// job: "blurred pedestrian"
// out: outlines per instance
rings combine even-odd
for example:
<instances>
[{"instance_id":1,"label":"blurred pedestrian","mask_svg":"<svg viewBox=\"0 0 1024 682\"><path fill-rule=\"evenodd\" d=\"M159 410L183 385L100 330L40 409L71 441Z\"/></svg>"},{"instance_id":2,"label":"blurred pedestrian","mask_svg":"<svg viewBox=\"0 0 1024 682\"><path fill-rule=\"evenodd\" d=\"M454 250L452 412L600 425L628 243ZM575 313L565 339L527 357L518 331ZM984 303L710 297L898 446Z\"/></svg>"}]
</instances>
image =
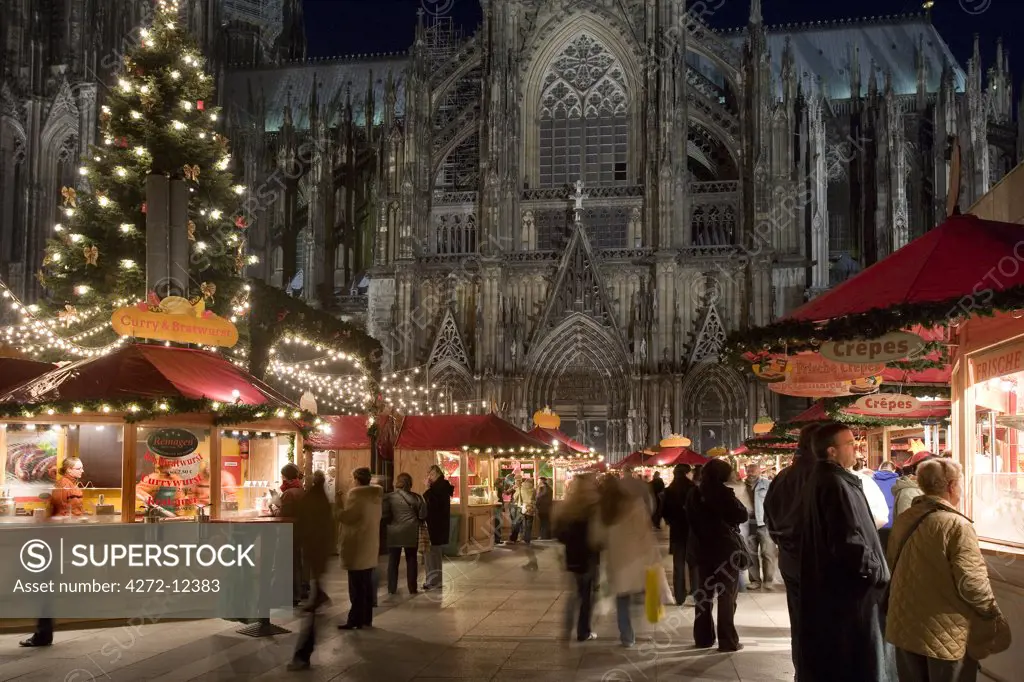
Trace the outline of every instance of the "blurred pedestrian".
<instances>
[{"instance_id":1,"label":"blurred pedestrian","mask_svg":"<svg viewBox=\"0 0 1024 682\"><path fill-rule=\"evenodd\" d=\"M591 618L599 568L599 553L590 545L590 527L593 522L598 501L597 479L591 474L582 474L573 479L568 495L559 507L554 517L554 530L556 538L565 546L565 568L573 577L573 586L566 606L565 623L566 641L571 637L572 625L575 620L577 641L585 641L597 638L591 629Z\"/></svg>"},{"instance_id":2,"label":"blurred pedestrian","mask_svg":"<svg viewBox=\"0 0 1024 682\"><path fill-rule=\"evenodd\" d=\"M691 467L687 464L680 464L675 466L672 483L665 489L663 505L663 515L670 528L669 550L673 558L673 587L677 602L680 606L694 603L694 596L698 583L696 564L686 560L687 547L690 531L686 511L687 500L696 486L690 479Z\"/></svg>"},{"instance_id":3,"label":"blurred pedestrian","mask_svg":"<svg viewBox=\"0 0 1024 682\"><path fill-rule=\"evenodd\" d=\"M538 539L543 540L547 540L551 539L550 523L553 504L553 491L549 479L541 476L539 485L536 492L536 508L538 527Z\"/></svg>"},{"instance_id":4,"label":"blurred pedestrian","mask_svg":"<svg viewBox=\"0 0 1024 682\"><path fill-rule=\"evenodd\" d=\"M341 524L341 560L347 572L349 594L351 606L346 623L338 626L341 630L355 630L372 627L374 588L372 571L378 565L383 494L381 486L371 485L371 474L368 468L362 467L354 470L352 475L355 485L348 491L343 509L338 513Z\"/></svg>"},{"instance_id":5,"label":"blurred pedestrian","mask_svg":"<svg viewBox=\"0 0 1024 682\"><path fill-rule=\"evenodd\" d=\"M323 588L323 578L326 572L328 555L336 544L334 536L334 519L325 487L326 477L322 471L315 471L312 476L312 484L300 501L295 527L305 565L309 570L311 598L305 608L308 614L302 629L292 661L288 666L289 670L309 669L311 656L315 648L317 612L321 606L330 600Z\"/></svg>"}]
</instances>

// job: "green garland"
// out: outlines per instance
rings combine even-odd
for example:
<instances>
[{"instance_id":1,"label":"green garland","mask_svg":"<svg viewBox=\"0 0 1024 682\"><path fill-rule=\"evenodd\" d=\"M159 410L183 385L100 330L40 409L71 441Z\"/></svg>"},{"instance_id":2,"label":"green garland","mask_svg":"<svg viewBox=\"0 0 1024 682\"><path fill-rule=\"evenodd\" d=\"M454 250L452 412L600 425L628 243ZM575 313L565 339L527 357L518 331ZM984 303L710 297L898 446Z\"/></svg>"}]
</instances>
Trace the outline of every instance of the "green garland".
<instances>
[{"instance_id":1,"label":"green garland","mask_svg":"<svg viewBox=\"0 0 1024 682\"><path fill-rule=\"evenodd\" d=\"M968 315L991 316L998 312L1007 312L1024 308L1024 285L1019 285L1000 291L984 291L985 296L970 296L969 291L961 296L934 302L900 304L886 308L876 308L863 313L835 318L822 323L802 321L784 320L764 326L735 332L728 337L725 347L730 355L737 356L748 353L814 350L815 343L862 338L876 338L893 331L904 330L917 325L929 327L949 325L953 320ZM981 298L989 298L982 304Z\"/></svg>"},{"instance_id":2,"label":"green garland","mask_svg":"<svg viewBox=\"0 0 1024 682\"><path fill-rule=\"evenodd\" d=\"M288 447L286 455L288 463L295 463L295 439L294 435L288 435Z\"/></svg>"},{"instance_id":3,"label":"green garland","mask_svg":"<svg viewBox=\"0 0 1024 682\"><path fill-rule=\"evenodd\" d=\"M109 413L113 416L121 414L125 423L135 423L167 415L214 413L214 425L229 425L275 418L287 418L295 422L298 430L307 435L313 431L320 420L315 414L302 410L288 409L271 405L258 405L219 403L214 407L217 401L171 397L167 399L123 401L85 400L75 401L57 401L35 404L11 403L0 403L0 418L41 419L52 417L73 420L77 414L101 414Z\"/></svg>"}]
</instances>

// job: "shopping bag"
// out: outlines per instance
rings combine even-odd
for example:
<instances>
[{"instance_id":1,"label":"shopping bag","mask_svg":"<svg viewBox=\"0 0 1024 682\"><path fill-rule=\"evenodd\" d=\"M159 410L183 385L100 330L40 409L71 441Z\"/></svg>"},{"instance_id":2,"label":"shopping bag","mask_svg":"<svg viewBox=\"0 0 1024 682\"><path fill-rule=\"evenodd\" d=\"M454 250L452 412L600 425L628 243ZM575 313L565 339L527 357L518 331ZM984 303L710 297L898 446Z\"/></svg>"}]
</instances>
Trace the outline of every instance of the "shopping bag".
<instances>
[{"instance_id":1,"label":"shopping bag","mask_svg":"<svg viewBox=\"0 0 1024 682\"><path fill-rule=\"evenodd\" d=\"M663 605L675 605L676 603L671 587L667 578L667 574L663 565L658 565L657 570L659 575L660 585L660 603Z\"/></svg>"},{"instance_id":2,"label":"shopping bag","mask_svg":"<svg viewBox=\"0 0 1024 682\"><path fill-rule=\"evenodd\" d=\"M662 618L664 614L664 608L661 601L661 579L659 575L660 566L653 566L647 569L645 587L645 611L648 622L652 624L657 624Z\"/></svg>"}]
</instances>

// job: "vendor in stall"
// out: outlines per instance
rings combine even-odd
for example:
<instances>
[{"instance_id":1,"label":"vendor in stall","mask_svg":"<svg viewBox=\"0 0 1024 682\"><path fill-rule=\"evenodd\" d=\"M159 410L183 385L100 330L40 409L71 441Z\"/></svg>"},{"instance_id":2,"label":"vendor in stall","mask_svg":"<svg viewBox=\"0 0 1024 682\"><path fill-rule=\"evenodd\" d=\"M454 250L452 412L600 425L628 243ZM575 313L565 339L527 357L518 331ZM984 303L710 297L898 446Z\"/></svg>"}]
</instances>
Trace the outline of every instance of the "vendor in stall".
<instances>
[{"instance_id":1,"label":"vendor in stall","mask_svg":"<svg viewBox=\"0 0 1024 682\"><path fill-rule=\"evenodd\" d=\"M83 462L75 457L69 457L64 460L59 472L60 476L53 490L50 501L51 515L56 516L79 516L83 514L83 492L79 484L84 472Z\"/></svg>"}]
</instances>

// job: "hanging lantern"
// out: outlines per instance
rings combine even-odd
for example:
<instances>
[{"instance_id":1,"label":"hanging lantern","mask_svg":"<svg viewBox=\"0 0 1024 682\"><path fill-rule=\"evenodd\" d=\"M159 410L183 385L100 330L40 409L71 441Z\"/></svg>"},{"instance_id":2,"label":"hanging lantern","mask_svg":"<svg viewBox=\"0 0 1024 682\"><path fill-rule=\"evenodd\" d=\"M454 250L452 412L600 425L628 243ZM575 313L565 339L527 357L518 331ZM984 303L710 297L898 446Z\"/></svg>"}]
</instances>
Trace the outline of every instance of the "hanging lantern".
<instances>
[{"instance_id":1,"label":"hanging lantern","mask_svg":"<svg viewBox=\"0 0 1024 682\"><path fill-rule=\"evenodd\" d=\"M771 417L765 416L761 416L752 427L753 434L761 435L770 433L774 429L775 424Z\"/></svg>"}]
</instances>

